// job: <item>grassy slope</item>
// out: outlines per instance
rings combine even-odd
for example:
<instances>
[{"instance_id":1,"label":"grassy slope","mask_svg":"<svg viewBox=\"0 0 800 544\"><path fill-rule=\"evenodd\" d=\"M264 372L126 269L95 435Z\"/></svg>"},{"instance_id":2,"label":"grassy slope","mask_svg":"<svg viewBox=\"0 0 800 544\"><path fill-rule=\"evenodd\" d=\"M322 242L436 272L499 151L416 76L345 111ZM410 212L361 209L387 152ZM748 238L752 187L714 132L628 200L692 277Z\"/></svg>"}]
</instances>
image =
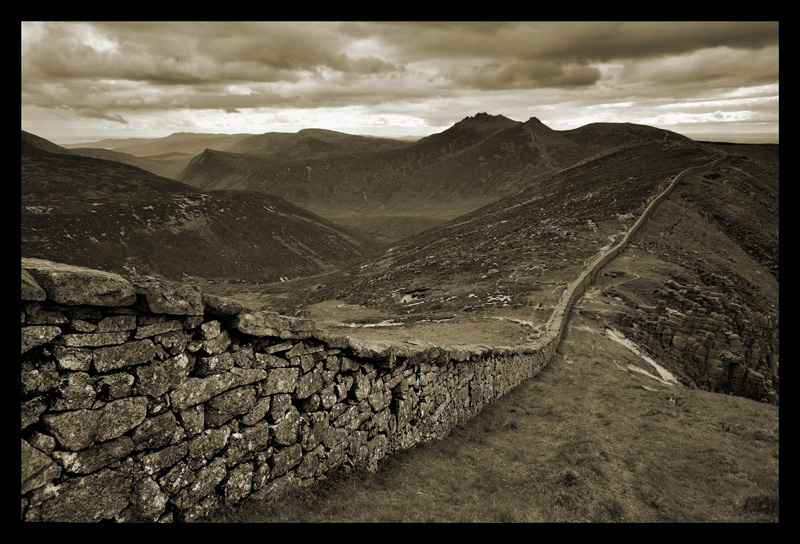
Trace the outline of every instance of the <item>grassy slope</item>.
<instances>
[{"instance_id":1,"label":"grassy slope","mask_svg":"<svg viewBox=\"0 0 800 544\"><path fill-rule=\"evenodd\" d=\"M544 371L486 407L478 416L440 441L425 443L381 461L375 473L356 472L335 477L274 504L252 500L207 521L266 523L394 522L634 522L778 522L779 426L777 407L737 397L714 394L677 385L666 385L628 367L630 363L646 369L640 358L602 334L602 324L574 312L559 353Z\"/></svg>"}]
</instances>

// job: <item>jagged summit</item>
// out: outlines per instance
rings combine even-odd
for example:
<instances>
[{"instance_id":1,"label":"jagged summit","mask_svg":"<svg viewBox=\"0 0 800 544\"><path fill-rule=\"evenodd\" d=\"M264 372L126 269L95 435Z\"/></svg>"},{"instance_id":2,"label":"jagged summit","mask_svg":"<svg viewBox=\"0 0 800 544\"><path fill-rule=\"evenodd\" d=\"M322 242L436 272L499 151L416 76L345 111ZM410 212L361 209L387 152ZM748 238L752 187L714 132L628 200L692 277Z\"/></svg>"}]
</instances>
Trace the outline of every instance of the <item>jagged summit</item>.
<instances>
[{"instance_id":1,"label":"jagged summit","mask_svg":"<svg viewBox=\"0 0 800 544\"><path fill-rule=\"evenodd\" d=\"M502 115L491 115L485 112L480 112L473 116L467 116L453 127L463 126L467 126L474 129L481 130L494 130L511 127L519 123Z\"/></svg>"}]
</instances>

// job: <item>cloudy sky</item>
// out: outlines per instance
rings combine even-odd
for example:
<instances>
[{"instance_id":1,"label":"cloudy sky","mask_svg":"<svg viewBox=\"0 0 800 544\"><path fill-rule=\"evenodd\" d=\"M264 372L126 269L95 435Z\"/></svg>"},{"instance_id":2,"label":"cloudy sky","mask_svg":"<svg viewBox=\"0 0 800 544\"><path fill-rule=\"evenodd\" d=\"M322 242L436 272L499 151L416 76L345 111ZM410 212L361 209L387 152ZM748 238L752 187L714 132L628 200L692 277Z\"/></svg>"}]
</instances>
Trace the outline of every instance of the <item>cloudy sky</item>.
<instances>
[{"instance_id":1,"label":"cloudy sky","mask_svg":"<svg viewBox=\"0 0 800 544\"><path fill-rule=\"evenodd\" d=\"M238 133L293 132L310 127L389 137L420 136L444 130L465 117L484 112L524 122L534 116L553 129L566 130L594 122L629 122L661 127L694 137L722 133L731 135L730 141L778 141L779 49L778 22L149 22L22 22L22 129L61 144L92 141L100 138L161 137L177 132Z\"/></svg>"}]
</instances>

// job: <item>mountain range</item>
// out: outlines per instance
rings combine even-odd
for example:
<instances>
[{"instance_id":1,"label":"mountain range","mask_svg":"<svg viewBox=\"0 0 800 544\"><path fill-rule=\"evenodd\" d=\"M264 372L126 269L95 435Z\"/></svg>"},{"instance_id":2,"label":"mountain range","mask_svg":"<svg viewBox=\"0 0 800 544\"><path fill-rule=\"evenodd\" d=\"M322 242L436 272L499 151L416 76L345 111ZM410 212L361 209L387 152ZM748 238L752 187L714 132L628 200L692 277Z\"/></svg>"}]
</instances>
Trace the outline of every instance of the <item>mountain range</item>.
<instances>
[{"instance_id":1,"label":"mountain range","mask_svg":"<svg viewBox=\"0 0 800 544\"><path fill-rule=\"evenodd\" d=\"M478 112L444 131L413 142L356 136L319 129L257 135L174 135L166 139L106 141L69 150L22 132L22 255L118 271L157 274L176 279L212 281L217 291L287 314L308 316L326 325L378 316L380 321L409 324L433 319L485 328L485 319L512 319L534 328L546 318L566 284L575 278L594 254L618 240L648 204L677 175L691 169L625 251L598 281L598 298L614 305L602 318L663 357L685 383L763 399L778 392L779 254L778 146L698 142L666 130L635 124L596 123L566 131L553 131L534 117L524 122ZM174 178L105 158L136 152L149 161L155 156L192 157ZM699 335L716 334L718 346L698 353ZM708 375L724 355L728 375ZM355 310L354 316L332 315L342 305Z\"/></svg>"}]
</instances>

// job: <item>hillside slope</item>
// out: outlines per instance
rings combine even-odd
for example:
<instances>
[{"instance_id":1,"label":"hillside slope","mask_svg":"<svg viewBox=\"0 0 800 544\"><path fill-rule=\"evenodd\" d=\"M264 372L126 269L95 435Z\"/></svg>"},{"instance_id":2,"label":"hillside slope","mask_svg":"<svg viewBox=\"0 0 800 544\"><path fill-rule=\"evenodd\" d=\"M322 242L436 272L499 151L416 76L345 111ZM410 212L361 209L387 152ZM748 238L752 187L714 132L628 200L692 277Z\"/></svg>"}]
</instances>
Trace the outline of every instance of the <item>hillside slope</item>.
<instances>
[{"instance_id":1,"label":"hillside slope","mask_svg":"<svg viewBox=\"0 0 800 544\"><path fill-rule=\"evenodd\" d=\"M22 199L22 255L117 272L153 274L175 279L191 277L214 280L263 282L323 272L362 257L372 250L364 240L309 212L272 195L243 192L202 192L190 186L118 162L51 152L37 145L35 139L23 138L21 187Z\"/></svg>"}]
</instances>

